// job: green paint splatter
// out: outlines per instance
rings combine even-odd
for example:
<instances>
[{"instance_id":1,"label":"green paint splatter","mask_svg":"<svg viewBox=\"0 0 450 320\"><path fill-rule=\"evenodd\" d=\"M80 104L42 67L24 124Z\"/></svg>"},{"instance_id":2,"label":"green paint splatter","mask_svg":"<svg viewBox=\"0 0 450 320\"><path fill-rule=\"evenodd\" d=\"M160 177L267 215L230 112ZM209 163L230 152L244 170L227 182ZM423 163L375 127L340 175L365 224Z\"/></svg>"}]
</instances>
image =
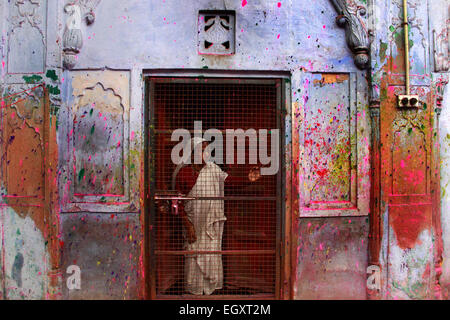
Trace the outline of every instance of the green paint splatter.
<instances>
[{"instance_id":1,"label":"green paint splatter","mask_svg":"<svg viewBox=\"0 0 450 320\"><path fill-rule=\"evenodd\" d=\"M395 27L391 25L389 28L390 31L393 32L395 31Z\"/></svg>"},{"instance_id":2,"label":"green paint splatter","mask_svg":"<svg viewBox=\"0 0 450 320\"><path fill-rule=\"evenodd\" d=\"M91 135L94 134L95 130L95 126L94 124L91 128L90 133Z\"/></svg>"},{"instance_id":3,"label":"green paint splatter","mask_svg":"<svg viewBox=\"0 0 450 320\"><path fill-rule=\"evenodd\" d=\"M42 77L37 75L33 75L31 76L23 76L24 81L28 84L35 84L41 81L42 79Z\"/></svg>"},{"instance_id":4,"label":"green paint splatter","mask_svg":"<svg viewBox=\"0 0 450 320\"><path fill-rule=\"evenodd\" d=\"M83 178L85 173L85 169L83 167L79 172L78 177L78 181L80 182Z\"/></svg>"},{"instance_id":5,"label":"green paint splatter","mask_svg":"<svg viewBox=\"0 0 450 320\"><path fill-rule=\"evenodd\" d=\"M56 74L55 70L48 70L46 74L46 77L52 79L50 80L56 81L58 80L58 76Z\"/></svg>"},{"instance_id":6,"label":"green paint splatter","mask_svg":"<svg viewBox=\"0 0 450 320\"><path fill-rule=\"evenodd\" d=\"M411 127L409 128L408 129L408 133L410 136L413 130Z\"/></svg>"},{"instance_id":7,"label":"green paint splatter","mask_svg":"<svg viewBox=\"0 0 450 320\"><path fill-rule=\"evenodd\" d=\"M382 88L380 92L380 95L381 99L387 99L387 90L386 88Z\"/></svg>"},{"instance_id":8,"label":"green paint splatter","mask_svg":"<svg viewBox=\"0 0 450 320\"><path fill-rule=\"evenodd\" d=\"M386 57L386 53L388 46L388 44L386 43L384 43L380 41L380 60L383 61L384 61Z\"/></svg>"},{"instance_id":9,"label":"green paint splatter","mask_svg":"<svg viewBox=\"0 0 450 320\"><path fill-rule=\"evenodd\" d=\"M91 108L90 111L90 116L94 115L93 114L93 108Z\"/></svg>"},{"instance_id":10,"label":"green paint splatter","mask_svg":"<svg viewBox=\"0 0 450 320\"><path fill-rule=\"evenodd\" d=\"M55 86L47 85L46 88L48 89L49 93L55 95L59 95L61 93L59 88L57 87L59 86Z\"/></svg>"}]
</instances>

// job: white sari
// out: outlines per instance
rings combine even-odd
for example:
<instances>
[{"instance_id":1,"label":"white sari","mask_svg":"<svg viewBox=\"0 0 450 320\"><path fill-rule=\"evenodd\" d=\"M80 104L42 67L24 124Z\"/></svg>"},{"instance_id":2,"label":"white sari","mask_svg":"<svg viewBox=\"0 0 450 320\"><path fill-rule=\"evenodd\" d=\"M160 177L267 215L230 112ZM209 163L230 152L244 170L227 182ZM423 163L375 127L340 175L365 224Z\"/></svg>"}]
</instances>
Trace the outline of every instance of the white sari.
<instances>
[{"instance_id":1,"label":"white sari","mask_svg":"<svg viewBox=\"0 0 450 320\"><path fill-rule=\"evenodd\" d=\"M189 220L191 221L195 229L197 240L193 243L185 243L185 249L191 251L220 251L222 248L222 239L224 223L226 220L224 213L224 200L189 200L185 206L185 211ZM222 258L221 254L193 254L185 256L185 282L186 290L191 293L197 295L210 295L217 289L221 289L223 285L223 271ZM209 161L201 170L194 186L187 196L192 197L224 197L224 182L228 174L222 171L220 167Z\"/></svg>"}]
</instances>

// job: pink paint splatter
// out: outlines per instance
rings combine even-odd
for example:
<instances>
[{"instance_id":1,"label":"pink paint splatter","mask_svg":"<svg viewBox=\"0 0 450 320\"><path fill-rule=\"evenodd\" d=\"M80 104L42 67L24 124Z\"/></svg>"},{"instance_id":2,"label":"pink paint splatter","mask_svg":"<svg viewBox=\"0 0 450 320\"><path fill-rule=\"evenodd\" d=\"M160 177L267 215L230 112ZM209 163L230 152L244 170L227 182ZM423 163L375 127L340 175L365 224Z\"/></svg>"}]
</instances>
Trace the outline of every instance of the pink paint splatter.
<instances>
[{"instance_id":1,"label":"pink paint splatter","mask_svg":"<svg viewBox=\"0 0 450 320\"><path fill-rule=\"evenodd\" d=\"M281 2L280 3L279 1L277 5L279 9L281 6Z\"/></svg>"},{"instance_id":2,"label":"pink paint splatter","mask_svg":"<svg viewBox=\"0 0 450 320\"><path fill-rule=\"evenodd\" d=\"M242 0L242 7L245 7L247 5L247 1L246 0Z\"/></svg>"},{"instance_id":3,"label":"pink paint splatter","mask_svg":"<svg viewBox=\"0 0 450 320\"><path fill-rule=\"evenodd\" d=\"M278 34L277 37L278 40L280 38L280 34Z\"/></svg>"}]
</instances>

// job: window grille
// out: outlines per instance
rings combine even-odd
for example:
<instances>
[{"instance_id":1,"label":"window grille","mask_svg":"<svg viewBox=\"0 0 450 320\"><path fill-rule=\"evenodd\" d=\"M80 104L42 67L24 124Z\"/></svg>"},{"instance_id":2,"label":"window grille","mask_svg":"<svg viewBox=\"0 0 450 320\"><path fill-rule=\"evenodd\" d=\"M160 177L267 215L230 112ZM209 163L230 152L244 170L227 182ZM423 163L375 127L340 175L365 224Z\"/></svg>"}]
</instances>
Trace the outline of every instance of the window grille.
<instances>
[{"instance_id":1,"label":"window grille","mask_svg":"<svg viewBox=\"0 0 450 320\"><path fill-rule=\"evenodd\" d=\"M173 130L185 128L194 136L194 121L202 121L202 133L211 128L221 130L225 146L227 142L225 129L255 129L257 133L261 129L279 129L281 124L280 110L280 82L276 80L174 79L159 78L150 80L150 136L149 151L151 203L150 217L151 271L155 297L172 298L217 296L228 297L275 297L278 278L278 248L280 232L280 182L281 168L276 175L258 175L258 168L262 166L258 157L256 164L249 164L250 141L246 139L245 146L246 164L218 164L208 175L202 166L176 165L171 160L172 149L180 141L170 141ZM229 175L224 180L223 193L212 190L218 186L215 174L223 172ZM186 216L195 230L196 240L190 244ZM270 134L267 139L269 154L274 138ZM226 163L226 147L223 147L223 159ZM236 157L238 144L235 140L234 147ZM173 201L181 197L188 200ZM196 192L192 193L193 188L197 183ZM177 211L173 206L176 202Z\"/></svg>"}]
</instances>

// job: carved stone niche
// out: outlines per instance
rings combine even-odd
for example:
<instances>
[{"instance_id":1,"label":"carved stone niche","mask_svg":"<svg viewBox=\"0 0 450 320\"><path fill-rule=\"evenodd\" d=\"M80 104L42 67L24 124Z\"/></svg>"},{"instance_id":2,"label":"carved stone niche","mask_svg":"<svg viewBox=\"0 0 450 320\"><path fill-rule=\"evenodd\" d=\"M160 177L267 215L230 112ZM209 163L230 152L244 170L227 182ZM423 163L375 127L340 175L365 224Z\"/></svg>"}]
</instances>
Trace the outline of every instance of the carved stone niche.
<instances>
[{"instance_id":1,"label":"carved stone niche","mask_svg":"<svg viewBox=\"0 0 450 320\"><path fill-rule=\"evenodd\" d=\"M448 72L450 69L450 18L445 21L445 24L442 29L438 32L435 30L433 30L434 52L435 72ZM448 14L450 17L450 5L448 8Z\"/></svg>"},{"instance_id":2,"label":"carved stone niche","mask_svg":"<svg viewBox=\"0 0 450 320\"><path fill-rule=\"evenodd\" d=\"M333 6L338 15L336 19L336 22L338 26L345 29L345 35L347 44L354 56L355 65L360 69L367 69L369 62L369 40L368 33L362 20L360 17L366 15L366 9L362 6L357 5L354 0L329 0Z\"/></svg>"},{"instance_id":3,"label":"carved stone niche","mask_svg":"<svg viewBox=\"0 0 450 320\"><path fill-rule=\"evenodd\" d=\"M70 2L65 5L64 10L69 16L66 21L66 25L63 37L63 65L65 69L71 69L75 66L77 59L77 55L79 54L83 44L82 23L82 19L83 17L87 25L93 24L95 20L94 10L101 0L80 0L77 2Z\"/></svg>"},{"instance_id":4,"label":"carved stone niche","mask_svg":"<svg viewBox=\"0 0 450 320\"><path fill-rule=\"evenodd\" d=\"M198 17L198 53L201 54L224 55L230 55L235 53L235 12L228 10L200 10Z\"/></svg>"}]
</instances>

